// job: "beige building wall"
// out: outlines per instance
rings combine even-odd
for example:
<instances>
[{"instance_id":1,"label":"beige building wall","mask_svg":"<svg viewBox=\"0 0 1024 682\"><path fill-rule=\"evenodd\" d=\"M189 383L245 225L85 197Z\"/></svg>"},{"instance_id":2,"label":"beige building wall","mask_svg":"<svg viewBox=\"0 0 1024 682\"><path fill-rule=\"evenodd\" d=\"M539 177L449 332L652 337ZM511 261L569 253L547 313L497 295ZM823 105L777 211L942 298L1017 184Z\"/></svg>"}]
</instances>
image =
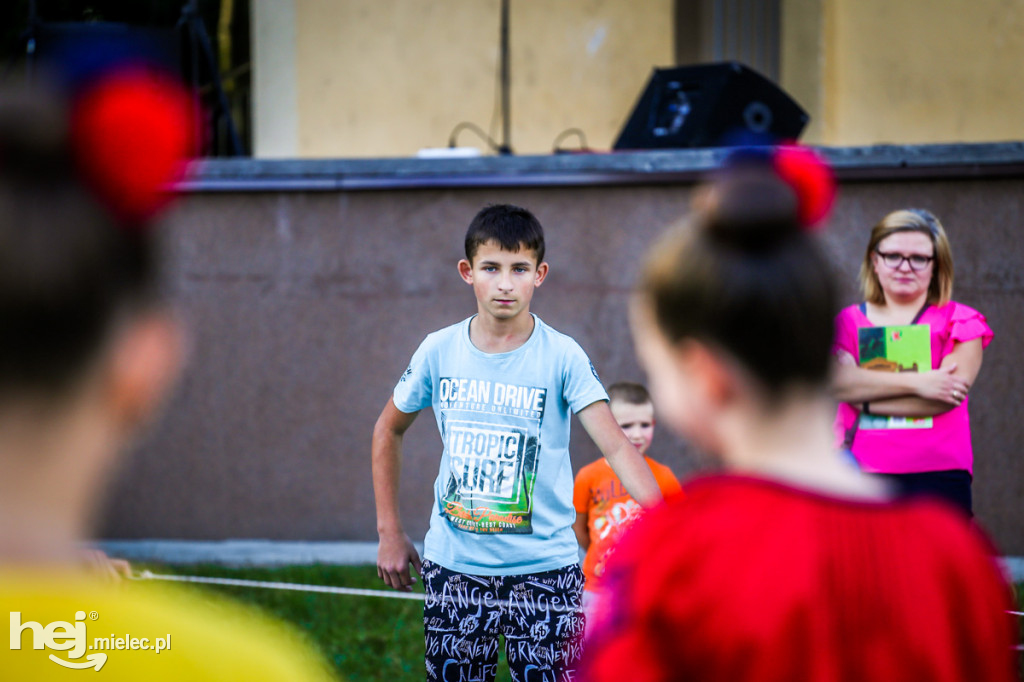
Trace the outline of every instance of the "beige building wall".
<instances>
[{"instance_id":1,"label":"beige building wall","mask_svg":"<svg viewBox=\"0 0 1024 682\"><path fill-rule=\"evenodd\" d=\"M823 0L823 90L821 142L831 145L860 145L886 143L982 142L1024 139L1024 89L1019 78L1020 64L1024 62L1024 1L1011 0Z\"/></svg>"},{"instance_id":2,"label":"beige building wall","mask_svg":"<svg viewBox=\"0 0 1024 682\"><path fill-rule=\"evenodd\" d=\"M474 123L500 142L501 127L497 112L500 0L253 0L255 154L260 157L376 157L413 155L421 148L446 146L452 129L463 120ZM813 117L804 141L836 146L1018 140L1024 138L1024 92L1016 73L1024 58L1024 0L781 0L780 83ZM516 154L550 154L556 136L572 126L583 130L592 149L609 150L654 66L672 65L676 49L674 0L519 0L511 2L511 143ZM487 145L470 130L462 130L458 143L488 152ZM573 136L563 146L579 144Z\"/></svg>"},{"instance_id":3,"label":"beige building wall","mask_svg":"<svg viewBox=\"0 0 1024 682\"><path fill-rule=\"evenodd\" d=\"M810 121L801 138L804 142L821 144L825 138L824 129L824 113L825 95L823 86L825 64L824 37L824 0L782 0L780 10L780 16L779 85L810 114Z\"/></svg>"},{"instance_id":4,"label":"beige building wall","mask_svg":"<svg viewBox=\"0 0 1024 682\"><path fill-rule=\"evenodd\" d=\"M255 0L254 5L254 72L274 70L270 76L255 79L256 156L341 157L411 156L423 147L445 147L452 129L463 120L477 124L500 142L502 125L494 117L498 101L500 0ZM550 154L555 137L569 127L581 128L594 149L609 149L654 66L671 65L673 52L672 0L560 0L553 2L530 0L511 2L510 22L512 147L517 154ZM459 134L459 145L487 148L483 141L467 129ZM578 145L577 138L569 138L562 146ZM276 26L274 15L287 19Z\"/></svg>"}]
</instances>

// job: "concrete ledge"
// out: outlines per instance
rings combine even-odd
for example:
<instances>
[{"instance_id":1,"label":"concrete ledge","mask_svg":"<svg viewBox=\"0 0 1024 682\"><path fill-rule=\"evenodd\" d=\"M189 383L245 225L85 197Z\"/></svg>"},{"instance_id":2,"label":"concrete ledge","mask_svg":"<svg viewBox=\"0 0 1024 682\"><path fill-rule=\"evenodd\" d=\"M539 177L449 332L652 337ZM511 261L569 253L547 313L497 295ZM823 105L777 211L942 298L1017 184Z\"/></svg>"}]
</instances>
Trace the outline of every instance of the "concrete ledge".
<instances>
[{"instance_id":1,"label":"concrete ledge","mask_svg":"<svg viewBox=\"0 0 1024 682\"><path fill-rule=\"evenodd\" d=\"M720 164L730 150L721 148L629 152L573 153L536 156L488 156L458 159L432 159L410 158L277 160L258 159L207 159L194 163L188 180L177 187L185 192L306 191L350 191L400 188L576 186L689 183ZM975 144L879 145L860 147L818 147L841 181L878 179L909 180L958 177L1024 177L1024 141Z\"/></svg>"},{"instance_id":2,"label":"concrete ledge","mask_svg":"<svg viewBox=\"0 0 1024 682\"><path fill-rule=\"evenodd\" d=\"M293 542L262 540L189 541L163 540L105 540L95 543L109 555L136 561L152 561L171 564L190 564L209 563L230 566L259 566L304 565L317 563L349 565L376 564L377 543L371 542ZM416 543L417 550L422 555L422 543Z\"/></svg>"},{"instance_id":3,"label":"concrete ledge","mask_svg":"<svg viewBox=\"0 0 1024 682\"><path fill-rule=\"evenodd\" d=\"M191 541L159 540L103 540L96 544L110 555L136 561L152 561L173 564L191 564L208 563L232 566L259 566L302 565L318 563L349 565L375 564L377 544L373 542L293 542L262 540ZM1014 582L1024 582L1024 557L1001 557L1001 563ZM422 555L423 549L422 543L415 543L418 552Z\"/></svg>"},{"instance_id":4,"label":"concrete ledge","mask_svg":"<svg viewBox=\"0 0 1024 682\"><path fill-rule=\"evenodd\" d=\"M1014 583L1019 583L1024 582L1024 557L1002 557L1001 562L1006 572Z\"/></svg>"}]
</instances>

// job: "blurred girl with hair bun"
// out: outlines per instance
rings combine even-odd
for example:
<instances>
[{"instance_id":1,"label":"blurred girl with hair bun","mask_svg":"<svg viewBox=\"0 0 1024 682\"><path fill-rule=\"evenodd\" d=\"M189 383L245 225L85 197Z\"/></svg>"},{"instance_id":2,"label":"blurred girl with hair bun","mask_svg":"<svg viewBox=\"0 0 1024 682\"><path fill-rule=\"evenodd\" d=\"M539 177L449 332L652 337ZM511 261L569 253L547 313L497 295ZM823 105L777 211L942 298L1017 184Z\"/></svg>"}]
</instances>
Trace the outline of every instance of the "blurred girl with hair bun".
<instances>
[{"instance_id":1,"label":"blurred girl with hair bun","mask_svg":"<svg viewBox=\"0 0 1024 682\"><path fill-rule=\"evenodd\" d=\"M648 513L623 540L606 573L612 602L606 620L596 624L584 657L585 680L688 680L742 682L792 680L900 682L1015 679L1010 591L997 568L990 544L960 516L933 502L898 499L886 483L858 470L834 448L829 380L836 292L831 269L807 223L808 183L791 180L792 155L810 152L784 148L774 154L736 160L697 192L690 217L654 245L631 309L634 338L662 421L719 459L725 471L684 483L685 497ZM816 160L804 158L805 176L828 173Z\"/></svg>"},{"instance_id":2,"label":"blurred girl with hair bun","mask_svg":"<svg viewBox=\"0 0 1024 682\"><path fill-rule=\"evenodd\" d=\"M83 569L83 550L94 529L109 484L125 452L154 417L178 376L183 358L182 334L177 318L160 296L157 212L167 200L167 186L179 179L189 151L190 97L179 84L155 72L131 65L100 74L67 97L56 91L0 91L0 603L10 615L10 644L0 648L0 678L14 680L63 680L101 670L103 680L328 680L327 666L287 629L252 611L211 596L132 582L109 584Z\"/></svg>"}]
</instances>

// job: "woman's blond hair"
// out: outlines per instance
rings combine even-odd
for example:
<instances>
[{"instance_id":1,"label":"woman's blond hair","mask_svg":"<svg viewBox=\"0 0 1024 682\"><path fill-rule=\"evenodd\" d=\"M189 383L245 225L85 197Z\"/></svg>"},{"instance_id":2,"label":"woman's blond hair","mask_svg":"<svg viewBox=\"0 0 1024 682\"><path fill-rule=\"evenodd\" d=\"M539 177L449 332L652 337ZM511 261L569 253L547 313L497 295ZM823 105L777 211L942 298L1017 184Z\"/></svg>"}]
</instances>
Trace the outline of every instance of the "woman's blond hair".
<instances>
[{"instance_id":1,"label":"woman's blond hair","mask_svg":"<svg viewBox=\"0 0 1024 682\"><path fill-rule=\"evenodd\" d=\"M939 220L931 213L922 209L903 209L889 213L873 227L860 270L859 279L864 298L867 302L879 305L885 305L884 293L873 266L872 260L879 243L896 232L919 232L929 237L934 247L934 258L932 276L929 284L927 302L937 306L943 306L951 300L953 288L954 270L952 252L947 236Z\"/></svg>"}]
</instances>

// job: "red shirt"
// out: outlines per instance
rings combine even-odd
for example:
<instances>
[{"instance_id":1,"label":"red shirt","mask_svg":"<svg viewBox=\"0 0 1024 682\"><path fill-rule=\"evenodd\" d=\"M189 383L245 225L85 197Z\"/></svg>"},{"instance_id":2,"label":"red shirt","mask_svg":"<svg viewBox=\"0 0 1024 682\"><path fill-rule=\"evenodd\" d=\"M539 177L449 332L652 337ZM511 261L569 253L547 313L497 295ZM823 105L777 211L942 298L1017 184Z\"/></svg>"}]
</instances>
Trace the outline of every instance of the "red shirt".
<instances>
[{"instance_id":1,"label":"red shirt","mask_svg":"<svg viewBox=\"0 0 1024 682\"><path fill-rule=\"evenodd\" d=\"M668 504L643 516L620 543L605 579L612 600L605 620L598 624L583 656L584 679L590 682L686 680L743 682L796 681L946 682L1015 680L1015 621L1006 611L1012 608L1011 596L984 537L955 513L929 501L861 502L838 499L763 480L719 475L684 486L685 504Z\"/></svg>"}]
</instances>

